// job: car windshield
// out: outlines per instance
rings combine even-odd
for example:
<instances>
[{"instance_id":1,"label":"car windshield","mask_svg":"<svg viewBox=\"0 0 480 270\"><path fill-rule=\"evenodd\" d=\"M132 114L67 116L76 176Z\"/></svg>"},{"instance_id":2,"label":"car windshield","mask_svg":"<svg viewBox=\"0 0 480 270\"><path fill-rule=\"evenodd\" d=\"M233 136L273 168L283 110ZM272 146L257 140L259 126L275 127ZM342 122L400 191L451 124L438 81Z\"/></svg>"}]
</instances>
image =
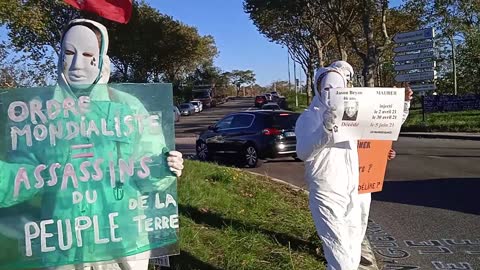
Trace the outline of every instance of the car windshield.
<instances>
[{"instance_id":1,"label":"car windshield","mask_svg":"<svg viewBox=\"0 0 480 270\"><path fill-rule=\"evenodd\" d=\"M191 107L187 104L182 104L184 105L180 105L181 110L182 109L187 109Z\"/></svg>"}]
</instances>

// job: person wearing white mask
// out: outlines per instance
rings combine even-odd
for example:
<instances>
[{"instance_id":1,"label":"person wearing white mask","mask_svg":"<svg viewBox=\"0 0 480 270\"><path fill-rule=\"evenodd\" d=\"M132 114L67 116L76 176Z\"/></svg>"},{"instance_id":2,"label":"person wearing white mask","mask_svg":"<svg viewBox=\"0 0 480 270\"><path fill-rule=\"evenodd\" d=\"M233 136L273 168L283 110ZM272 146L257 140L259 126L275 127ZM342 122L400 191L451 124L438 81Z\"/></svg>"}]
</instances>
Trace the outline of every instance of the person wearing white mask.
<instances>
[{"instance_id":1,"label":"person wearing white mask","mask_svg":"<svg viewBox=\"0 0 480 270\"><path fill-rule=\"evenodd\" d=\"M126 103L138 110L148 113L141 102L131 95L116 90L111 88L107 89L105 84L108 83L110 76L110 60L107 54L108 46L108 33L106 28L99 23L91 20L83 19L77 19L70 22L62 39L61 54L59 61L59 75L58 84L60 87L55 94L64 95L71 91L76 97L93 89L93 91L89 93L93 100L100 100L104 99ZM171 170L180 178L183 168L183 162L182 153L175 151L169 151L167 159ZM95 87L98 83L99 87Z\"/></svg>"},{"instance_id":2,"label":"person wearing white mask","mask_svg":"<svg viewBox=\"0 0 480 270\"><path fill-rule=\"evenodd\" d=\"M357 141L333 142L332 128L334 124L336 108L330 106L329 99L329 90L333 88L340 88L351 87L354 71L350 64L344 61L336 61L328 67L318 69L315 76L315 95L309 108L305 110L297 120L295 131L297 139L296 149L298 158L304 161L305 167L305 176L309 189L309 206L318 234L322 241L323 249L329 270L353 270L358 269L361 259L361 244L366 232L371 197L370 193L364 194L358 194L359 172ZM411 90L407 90L403 122L408 115L409 104L411 97Z\"/></svg>"},{"instance_id":3,"label":"person wearing white mask","mask_svg":"<svg viewBox=\"0 0 480 270\"><path fill-rule=\"evenodd\" d=\"M88 94L92 101L111 101L128 105L135 113L148 114L142 103L136 98L126 93L111 88L105 85L108 82L110 74L110 61L107 54L108 44L108 34L106 28L97 22L83 19L70 21L62 41L62 48L60 60L59 81L59 85L62 90L60 94L71 94L70 91L75 95ZM149 261L150 251L132 256L116 259L115 262L107 263L93 264L82 269L103 270L120 269L147 270ZM162 149L157 148L166 145L162 134L161 140L157 142L148 137L148 132L144 131L134 152L133 156L162 154ZM183 164L182 154L177 151L168 151L167 161L171 171L178 177L182 176ZM156 186L157 190L167 186L171 183L161 183ZM142 187L146 190L152 189L147 187Z\"/></svg>"}]
</instances>

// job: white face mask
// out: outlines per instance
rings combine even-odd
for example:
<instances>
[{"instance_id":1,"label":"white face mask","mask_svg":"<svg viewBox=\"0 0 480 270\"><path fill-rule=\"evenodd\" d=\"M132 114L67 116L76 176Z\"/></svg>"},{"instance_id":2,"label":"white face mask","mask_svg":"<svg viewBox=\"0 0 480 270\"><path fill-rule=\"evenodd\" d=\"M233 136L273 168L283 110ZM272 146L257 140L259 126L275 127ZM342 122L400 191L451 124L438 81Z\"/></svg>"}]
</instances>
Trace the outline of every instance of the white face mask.
<instances>
[{"instance_id":1,"label":"white face mask","mask_svg":"<svg viewBox=\"0 0 480 270\"><path fill-rule=\"evenodd\" d=\"M62 45L63 65L63 73L68 83L72 86L79 88L87 88L94 83L98 76L100 67L99 60L99 43L96 35L92 30L85 26L77 25L69 29L65 35Z\"/></svg>"}]
</instances>

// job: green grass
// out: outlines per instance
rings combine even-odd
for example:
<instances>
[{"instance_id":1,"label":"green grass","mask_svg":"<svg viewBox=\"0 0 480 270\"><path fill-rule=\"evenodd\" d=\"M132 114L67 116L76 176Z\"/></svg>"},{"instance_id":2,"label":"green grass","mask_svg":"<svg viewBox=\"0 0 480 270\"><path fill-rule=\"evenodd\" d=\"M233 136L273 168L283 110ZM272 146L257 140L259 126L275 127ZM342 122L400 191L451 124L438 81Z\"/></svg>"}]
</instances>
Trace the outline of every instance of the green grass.
<instances>
[{"instance_id":1,"label":"green grass","mask_svg":"<svg viewBox=\"0 0 480 270\"><path fill-rule=\"evenodd\" d=\"M294 269L325 269L323 257L317 253L320 245L308 207L307 195L271 181L263 177L258 177L230 168L192 161L186 161L186 168L182 177L179 181L180 240L181 254L170 258L173 269L259 269L263 270Z\"/></svg>"},{"instance_id":2,"label":"green grass","mask_svg":"<svg viewBox=\"0 0 480 270\"><path fill-rule=\"evenodd\" d=\"M402 131L421 132L480 132L480 111L477 110L456 112L436 113L425 113L425 123L422 119L422 109L417 109L415 110L410 110L410 114L402 128Z\"/></svg>"},{"instance_id":3,"label":"green grass","mask_svg":"<svg viewBox=\"0 0 480 270\"><path fill-rule=\"evenodd\" d=\"M296 106L296 99L294 91L293 93L290 92L285 95L287 100L288 105L290 109L291 110L295 112L302 112L308 107L307 102L307 98L306 94L298 93L298 105L300 106Z\"/></svg>"}]
</instances>

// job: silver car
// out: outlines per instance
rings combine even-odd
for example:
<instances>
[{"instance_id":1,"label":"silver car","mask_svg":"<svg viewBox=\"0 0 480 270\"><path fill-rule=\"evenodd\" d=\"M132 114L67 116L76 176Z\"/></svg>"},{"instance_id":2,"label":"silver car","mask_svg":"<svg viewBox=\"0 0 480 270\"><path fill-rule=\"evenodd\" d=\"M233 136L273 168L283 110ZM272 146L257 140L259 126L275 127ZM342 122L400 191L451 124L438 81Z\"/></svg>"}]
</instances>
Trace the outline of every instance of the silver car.
<instances>
[{"instance_id":1,"label":"silver car","mask_svg":"<svg viewBox=\"0 0 480 270\"><path fill-rule=\"evenodd\" d=\"M196 110L198 106L198 111L195 112L202 112L203 110L203 105L201 101L192 101L189 103L192 103L195 107L196 105Z\"/></svg>"},{"instance_id":2,"label":"silver car","mask_svg":"<svg viewBox=\"0 0 480 270\"><path fill-rule=\"evenodd\" d=\"M184 104L180 104L179 108L181 115L188 116L189 116L195 113L195 109L193 105L194 104L188 103L182 103Z\"/></svg>"}]
</instances>

